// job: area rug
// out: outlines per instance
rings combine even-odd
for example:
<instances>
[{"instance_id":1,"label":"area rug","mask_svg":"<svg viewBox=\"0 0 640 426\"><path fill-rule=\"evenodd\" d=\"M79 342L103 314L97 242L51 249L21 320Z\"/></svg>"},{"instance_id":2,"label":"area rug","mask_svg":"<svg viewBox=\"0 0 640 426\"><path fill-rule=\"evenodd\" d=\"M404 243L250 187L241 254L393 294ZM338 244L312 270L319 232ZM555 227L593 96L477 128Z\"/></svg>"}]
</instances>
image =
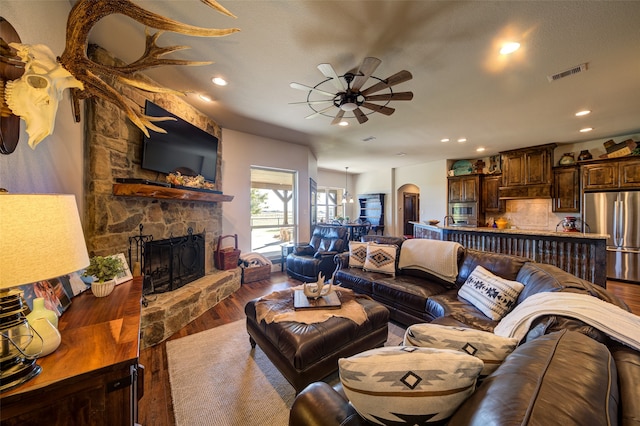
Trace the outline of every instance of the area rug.
<instances>
[{"instance_id":1,"label":"area rug","mask_svg":"<svg viewBox=\"0 0 640 426\"><path fill-rule=\"evenodd\" d=\"M169 342L166 346L174 413L177 426L251 426L256 425L287 426L289 411L295 397L295 391L259 347L251 349L244 319ZM387 346L402 344L404 329L390 322ZM331 384L337 383L338 377L337 373L324 380Z\"/></svg>"}]
</instances>

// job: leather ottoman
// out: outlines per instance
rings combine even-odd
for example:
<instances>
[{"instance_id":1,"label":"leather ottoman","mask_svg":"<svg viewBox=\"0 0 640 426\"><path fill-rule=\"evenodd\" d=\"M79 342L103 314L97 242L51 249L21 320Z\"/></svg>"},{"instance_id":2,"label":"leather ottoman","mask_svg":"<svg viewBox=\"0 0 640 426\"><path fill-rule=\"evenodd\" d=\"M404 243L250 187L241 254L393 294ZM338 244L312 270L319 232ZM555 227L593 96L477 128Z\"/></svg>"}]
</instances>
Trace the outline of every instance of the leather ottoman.
<instances>
[{"instance_id":1,"label":"leather ottoman","mask_svg":"<svg viewBox=\"0 0 640 426\"><path fill-rule=\"evenodd\" d=\"M252 347L257 343L271 361L295 389L297 394L309 384L322 379L338 370L338 359L351 356L369 349L383 346L387 339L388 331L389 311L382 305L367 297L357 297L357 301L364 309L367 319L362 324L358 324L350 319L338 316L333 316L326 320L309 324L293 321L272 322L268 323L263 319L258 322L256 314L256 304L260 299L249 301L245 307L247 320L246 325Z\"/></svg>"}]
</instances>

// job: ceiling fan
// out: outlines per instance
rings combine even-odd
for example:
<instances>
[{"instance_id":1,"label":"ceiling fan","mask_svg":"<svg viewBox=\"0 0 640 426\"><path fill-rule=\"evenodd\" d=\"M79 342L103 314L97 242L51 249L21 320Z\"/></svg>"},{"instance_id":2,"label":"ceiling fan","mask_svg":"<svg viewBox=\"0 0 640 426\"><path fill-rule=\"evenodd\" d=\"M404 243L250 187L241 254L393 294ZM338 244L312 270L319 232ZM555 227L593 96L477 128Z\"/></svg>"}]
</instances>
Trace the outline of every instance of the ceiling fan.
<instances>
[{"instance_id":1,"label":"ceiling fan","mask_svg":"<svg viewBox=\"0 0 640 426\"><path fill-rule=\"evenodd\" d=\"M348 72L340 77L331 64L325 63L318 65L318 69L327 78L313 87L293 82L289 84L291 88L308 91L306 102L297 102L297 104L308 104L314 113L304 118L310 119L322 115L334 118L330 124L340 124L344 118L356 118L361 125L368 120L368 115L378 112L388 116L394 113L395 109L387 106L391 100L410 100L414 97L412 92L394 92L392 87L398 84L412 79L412 75L409 71L403 70L385 79L381 79L372 75L381 62L379 58L367 57L363 61L358 70ZM378 81L365 89L361 89L369 78ZM318 108L315 106L327 103L332 104L325 108ZM336 94L328 90L338 89ZM346 112L354 115L345 117ZM362 112L361 107L370 111ZM385 90L385 93L373 94ZM379 104L372 102L384 102ZM331 99L323 99L327 97Z\"/></svg>"}]
</instances>

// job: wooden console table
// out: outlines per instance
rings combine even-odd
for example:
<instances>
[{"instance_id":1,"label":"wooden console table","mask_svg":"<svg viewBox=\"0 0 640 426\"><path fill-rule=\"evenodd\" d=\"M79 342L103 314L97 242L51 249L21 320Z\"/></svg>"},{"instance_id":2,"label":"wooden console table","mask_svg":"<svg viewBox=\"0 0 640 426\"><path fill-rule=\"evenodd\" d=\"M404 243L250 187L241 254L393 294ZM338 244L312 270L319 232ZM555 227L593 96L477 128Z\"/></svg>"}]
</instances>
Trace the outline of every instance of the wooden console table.
<instances>
[{"instance_id":1,"label":"wooden console table","mask_svg":"<svg viewBox=\"0 0 640 426\"><path fill-rule=\"evenodd\" d=\"M88 290L72 299L71 307L60 317L59 328L62 338L59 348L51 354L38 360L43 372L29 381L0 395L0 415L2 425L93 425L97 426L134 425L137 419L137 401L142 395L143 380L141 367L138 363L139 353L142 284L140 277L131 281L118 285L110 296L97 298Z\"/></svg>"}]
</instances>

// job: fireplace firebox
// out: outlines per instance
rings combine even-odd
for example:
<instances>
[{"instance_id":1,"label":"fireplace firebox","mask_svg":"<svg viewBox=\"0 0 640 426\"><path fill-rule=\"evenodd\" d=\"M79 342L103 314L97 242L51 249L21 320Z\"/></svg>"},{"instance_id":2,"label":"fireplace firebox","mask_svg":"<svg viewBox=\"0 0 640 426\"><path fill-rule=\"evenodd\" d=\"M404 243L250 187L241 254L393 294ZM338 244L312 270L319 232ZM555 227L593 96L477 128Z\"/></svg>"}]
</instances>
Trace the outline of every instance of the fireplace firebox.
<instances>
[{"instance_id":1,"label":"fireplace firebox","mask_svg":"<svg viewBox=\"0 0 640 426\"><path fill-rule=\"evenodd\" d=\"M187 236L173 237L161 240L153 240L145 242L144 255L144 269L145 279L143 293L148 294L162 293L175 290L205 275L205 251L204 234L193 234L193 230L189 227Z\"/></svg>"}]
</instances>

